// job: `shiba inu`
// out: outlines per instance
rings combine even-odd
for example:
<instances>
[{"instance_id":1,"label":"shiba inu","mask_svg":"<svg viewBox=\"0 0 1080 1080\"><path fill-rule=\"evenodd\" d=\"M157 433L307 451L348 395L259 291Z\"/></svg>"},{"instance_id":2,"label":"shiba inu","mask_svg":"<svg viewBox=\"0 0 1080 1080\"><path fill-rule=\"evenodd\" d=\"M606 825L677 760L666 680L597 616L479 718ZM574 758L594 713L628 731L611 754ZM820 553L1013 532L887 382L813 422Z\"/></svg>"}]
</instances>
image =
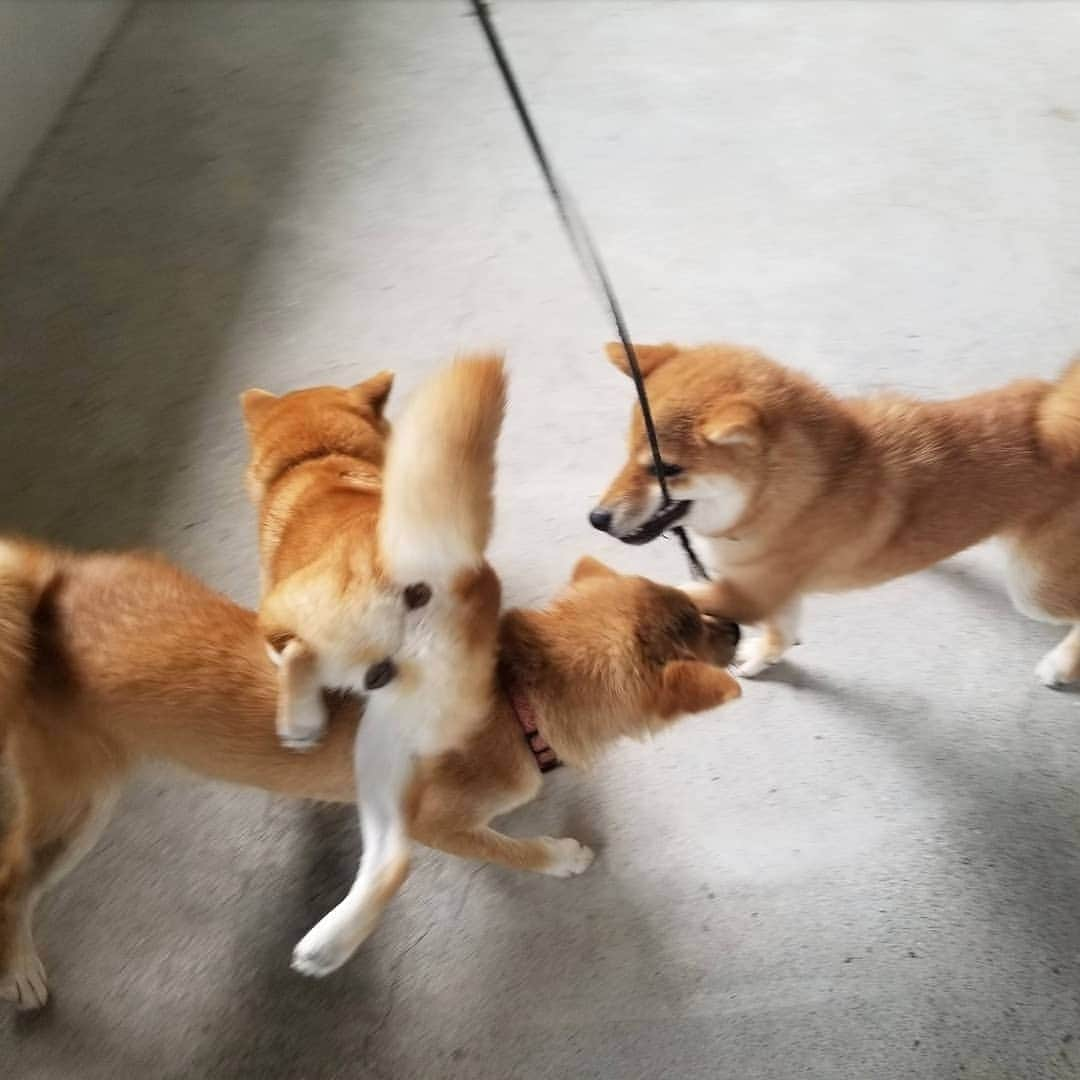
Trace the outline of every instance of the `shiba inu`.
<instances>
[{"instance_id":1,"label":"shiba inu","mask_svg":"<svg viewBox=\"0 0 1080 1080\"><path fill-rule=\"evenodd\" d=\"M277 396L260 389L247 390L241 399L252 451L245 484L259 511L259 543L262 580L260 619L270 656L279 668L278 734L288 747L307 749L321 737L325 719L322 695L324 687L375 684L392 678L392 662L388 658L401 637L401 598L382 586L377 548L377 523L381 504L382 472L390 426L383 414L394 380L391 372L382 372L350 388L316 387Z\"/></svg>"},{"instance_id":2,"label":"shiba inu","mask_svg":"<svg viewBox=\"0 0 1080 1080\"><path fill-rule=\"evenodd\" d=\"M0 994L29 1009L45 1003L48 983L31 934L34 906L90 849L109 818L124 778L142 759L166 759L205 776L299 797L351 803L370 781L380 793L372 816L361 816L366 859L374 852L374 871L298 945L293 963L307 974L326 974L350 956L407 872L409 839L463 857L559 876L578 874L589 866L593 854L574 838L510 837L490 827L491 820L535 798L552 755L571 767L589 765L615 741L657 733L683 715L708 710L738 697L740 688L726 671L740 634L735 624L703 615L683 592L636 577L620 575L589 558L579 561L569 586L545 609L500 611L500 581L482 558L490 529L494 444L502 409L502 367L484 361L437 376L399 423L382 477L388 512L377 527L396 555L381 572L400 589L405 623L391 681L363 694L323 696L328 721L322 739L302 755L282 745L274 729L280 689L259 619L158 557L135 554L78 554L19 540L0 540ZM431 590L426 604L411 608L399 583L421 581ZM387 755L398 785L386 785ZM392 816L401 806L402 837ZM472 408L457 395L468 387ZM448 424L445 404L458 404Z\"/></svg>"},{"instance_id":3,"label":"shiba inu","mask_svg":"<svg viewBox=\"0 0 1080 1080\"><path fill-rule=\"evenodd\" d=\"M204 776L303 798L351 803L356 792L352 751L364 704L354 696L328 698L329 720L324 740L305 755L283 748L273 730L278 684L254 615L158 557L132 553L78 554L19 541L0 542L0 995L28 1009L45 1003L48 983L31 934L34 905L91 849L113 810L122 782L140 761L169 760ZM484 720L460 749L426 760L412 779L407 830L414 840L456 855L563 877L582 872L592 853L573 838L511 838L491 828L488 821L535 798L543 778L523 729L527 716L561 762L588 766L616 740L653 734L683 715L715 707L738 696L739 688L723 668L732 659L738 628L700 615L685 594L640 578L620 576L588 558L578 563L571 585L546 609L508 611L500 618Z\"/></svg>"},{"instance_id":4,"label":"shiba inu","mask_svg":"<svg viewBox=\"0 0 1080 1080\"><path fill-rule=\"evenodd\" d=\"M869 586L927 567L993 535L1002 538L1010 552L1009 590L1018 609L1034 618L1069 625L1067 637L1038 664L1037 676L1050 687L1080 679L1080 363L1074 362L1057 382L1032 379L950 401L930 402L895 396L840 399L808 378L746 348L723 344L689 348L668 344L636 347L657 424L672 503L663 508L640 418L631 425L629 459L590 515L592 525L629 544L646 543L679 521L701 536L714 581L688 589L703 609L761 626L761 634L743 643L738 670L752 676L778 660L795 639L802 596ZM624 372L628 369L622 346L608 345L609 359Z\"/></svg>"},{"instance_id":5,"label":"shiba inu","mask_svg":"<svg viewBox=\"0 0 1080 1080\"><path fill-rule=\"evenodd\" d=\"M409 403L393 436L388 436L382 411L391 386L388 372L349 390L318 388L278 397L252 390L242 398L252 446L249 484L260 503L264 595L259 615L270 657L279 665L278 730L287 746L305 746L321 737L325 716L320 694L328 688L371 694L354 752L364 849L355 883L348 895L297 944L293 966L307 974L323 974L341 964L364 940L409 871L405 800L420 761L459 748L482 722L489 702L498 619L498 580L483 558L493 518L494 453L505 407L505 378L501 357L478 356L457 361L425 382Z\"/></svg>"}]
</instances>

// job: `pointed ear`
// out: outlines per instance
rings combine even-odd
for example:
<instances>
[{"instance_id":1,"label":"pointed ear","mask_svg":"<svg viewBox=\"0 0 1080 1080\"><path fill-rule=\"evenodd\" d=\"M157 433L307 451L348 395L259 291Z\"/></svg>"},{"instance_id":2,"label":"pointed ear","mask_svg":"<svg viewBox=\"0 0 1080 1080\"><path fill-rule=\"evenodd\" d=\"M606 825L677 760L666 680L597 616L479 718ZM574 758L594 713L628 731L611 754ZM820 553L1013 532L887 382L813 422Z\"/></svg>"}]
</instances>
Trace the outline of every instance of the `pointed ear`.
<instances>
[{"instance_id":1,"label":"pointed ear","mask_svg":"<svg viewBox=\"0 0 1080 1080\"><path fill-rule=\"evenodd\" d=\"M393 371L383 371L355 385L350 392L358 404L370 407L375 414L377 418L381 418L393 385L394 375Z\"/></svg>"},{"instance_id":2,"label":"pointed ear","mask_svg":"<svg viewBox=\"0 0 1080 1080\"><path fill-rule=\"evenodd\" d=\"M240 402L246 426L250 429L266 412L271 403L277 400L277 396L265 390L254 388L243 392L240 396Z\"/></svg>"},{"instance_id":3,"label":"pointed ear","mask_svg":"<svg viewBox=\"0 0 1080 1080\"><path fill-rule=\"evenodd\" d=\"M619 576L617 572L598 560L590 556L583 556L577 562L574 567L571 578L571 582L576 583L584 579L604 577L615 578Z\"/></svg>"},{"instance_id":4,"label":"pointed ear","mask_svg":"<svg viewBox=\"0 0 1080 1080\"><path fill-rule=\"evenodd\" d=\"M654 345L641 345L634 343L633 348L643 377L647 378L650 374L678 353L678 347L669 343ZM606 354L610 362L625 375L630 376L630 368L624 347L618 342L610 342L604 346Z\"/></svg>"},{"instance_id":5,"label":"pointed ear","mask_svg":"<svg viewBox=\"0 0 1080 1080\"><path fill-rule=\"evenodd\" d=\"M722 705L741 696L741 688L732 675L724 669L696 660L675 660L667 663L662 670L661 683L657 699L657 710L662 718L670 718L679 714L702 712Z\"/></svg>"},{"instance_id":6,"label":"pointed ear","mask_svg":"<svg viewBox=\"0 0 1080 1080\"><path fill-rule=\"evenodd\" d=\"M735 445L758 446L762 440L763 435L761 415L754 406L743 402L731 402L722 406L706 418L701 427L701 433L706 440L714 445Z\"/></svg>"},{"instance_id":7,"label":"pointed ear","mask_svg":"<svg viewBox=\"0 0 1080 1080\"><path fill-rule=\"evenodd\" d=\"M272 663L279 667L284 663L286 649L299 641L291 631L281 630L270 630L264 634L265 643L267 654Z\"/></svg>"}]
</instances>

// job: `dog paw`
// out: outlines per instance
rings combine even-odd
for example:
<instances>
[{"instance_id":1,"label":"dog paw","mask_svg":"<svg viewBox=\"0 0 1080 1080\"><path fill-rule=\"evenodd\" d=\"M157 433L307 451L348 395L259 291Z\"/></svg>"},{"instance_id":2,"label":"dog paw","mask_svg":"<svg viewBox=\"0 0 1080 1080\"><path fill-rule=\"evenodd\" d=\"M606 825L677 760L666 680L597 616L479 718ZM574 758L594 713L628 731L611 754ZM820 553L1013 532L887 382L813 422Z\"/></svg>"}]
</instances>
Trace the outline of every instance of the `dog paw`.
<instances>
[{"instance_id":1,"label":"dog paw","mask_svg":"<svg viewBox=\"0 0 1080 1080\"><path fill-rule=\"evenodd\" d=\"M325 732L326 718L320 705L307 708L294 706L278 716L277 731L280 742L288 749L302 752L311 750L319 744Z\"/></svg>"},{"instance_id":2,"label":"dog paw","mask_svg":"<svg viewBox=\"0 0 1080 1080\"><path fill-rule=\"evenodd\" d=\"M550 861L544 871L547 875L563 878L580 875L589 867L595 858L595 854L591 849L572 838L549 839L548 844L551 855Z\"/></svg>"},{"instance_id":3,"label":"dog paw","mask_svg":"<svg viewBox=\"0 0 1080 1080\"><path fill-rule=\"evenodd\" d=\"M294 950L290 967L298 973L305 976L315 978L323 978L338 969L348 958L347 954L343 957L339 955L337 951L329 948L314 949L304 946L301 941Z\"/></svg>"},{"instance_id":4,"label":"dog paw","mask_svg":"<svg viewBox=\"0 0 1080 1080\"><path fill-rule=\"evenodd\" d=\"M317 747L321 741L323 732L307 736L279 733L279 739L283 746L290 750L301 753L309 752Z\"/></svg>"},{"instance_id":5,"label":"dog paw","mask_svg":"<svg viewBox=\"0 0 1080 1080\"><path fill-rule=\"evenodd\" d=\"M1036 666L1035 671L1036 676L1042 684L1050 688L1062 688L1074 680L1071 673L1058 655L1058 650L1054 649L1045 655Z\"/></svg>"},{"instance_id":6,"label":"dog paw","mask_svg":"<svg viewBox=\"0 0 1080 1080\"><path fill-rule=\"evenodd\" d=\"M353 954L360 943L354 936L339 932L323 925L324 920L309 931L294 948L291 964L293 970L306 976L320 978L327 976L345 964Z\"/></svg>"},{"instance_id":7,"label":"dog paw","mask_svg":"<svg viewBox=\"0 0 1080 1080\"><path fill-rule=\"evenodd\" d=\"M780 660L782 655L770 651L760 639L752 639L740 644L736 652L734 670L737 675L747 678L751 678L760 674Z\"/></svg>"},{"instance_id":8,"label":"dog paw","mask_svg":"<svg viewBox=\"0 0 1080 1080\"><path fill-rule=\"evenodd\" d=\"M36 952L17 955L9 972L0 978L0 999L13 1003L17 1009L27 1011L41 1009L48 1001L48 985L44 966Z\"/></svg>"}]
</instances>

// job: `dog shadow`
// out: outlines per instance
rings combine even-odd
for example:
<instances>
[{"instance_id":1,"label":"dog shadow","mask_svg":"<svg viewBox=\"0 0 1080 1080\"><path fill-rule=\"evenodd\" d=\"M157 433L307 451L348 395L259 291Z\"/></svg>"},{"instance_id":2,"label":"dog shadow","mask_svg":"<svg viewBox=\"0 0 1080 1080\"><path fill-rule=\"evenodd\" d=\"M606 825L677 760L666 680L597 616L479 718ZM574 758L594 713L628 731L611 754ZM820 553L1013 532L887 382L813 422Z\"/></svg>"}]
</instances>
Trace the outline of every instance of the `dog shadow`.
<instances>
[{"instance_id":1,"label":"dog shadow","mask_svg":"<svg viewBox=\"0 0 1080 1080\"><path fill-rule=\"evenodd\" d=\"M925 571L940 583L964 594L970 602L974 602L980 615L998 617L1010 616L1019 619L1025 618L1013 606L999 576L987 573L967 562L961 562L954 558L934 565Z\"/></svg>"},{"instance_id":2,"label":"dog shadow","mask_svg":"<svg viewBox=\"0 0 1080 1080\"><path fill-rule=\"evenodd\" d=\"M1062 957L1080 955L1080 919L1074 905L1080 889L1080 807L1045 782L1045 770L1018 768L1013 752L989 739L972 746L961 732L940 730L931 719L938 705L918 692L917 682L906 688L902 703L863 684L837 683L787 661L768 672L764 681L784 684L832 703L835 715L875 737L888 739L899 759L930 780L958 823L956 836L968 862L986 872L971 879L991 910L1009 896L1010 921L1019 921L1042 942L1046 955ZM1032 701L1050 692L1033 681L1028 695ZM966 585L973 579L963 572L954 577ZM988 604L999 600L987 586ZM1012 613L1006 602L997 606Z\"/></svg>"},{"instance_id":3,"label":"dog shadow","mask_svg":"<svg viewBox=\"0 0 1080 1080\"><path fill-rule=\"evenodd\" d=\"M940 583L963 595L968 604L973 605L980 618L1004 625L1015 625L1025 642L1039 643L1032 653L1030 664L1033 668L1040 655L1058 643L1068 627L1034 620L1016 610L1003 586L999 575L985 573L978 568L954 559L936 565L929 570ZM1080 693L1080 684L1073 683L1052 688L1055 693L1073 695Z\"/></svg>"},{"instance_id":4,"label":"dog shadow","mask_svg":"<svg viewBox=\"0 0 1080 1080\"><path fill-rule=\"evenodd\" d=\"M343 1061L359 1061L375 1077L440 1073L433 1061L445 1058L445 1075L469 1075L470 1035L486 1038L520 1024L522 972L527 972L527 997L537 1008L566 996L567 988L606 979L616 986L629 967L637 985L677 1012L683 985L672 976L662 934L664 902L646 899L605 876L602 844L595 864L581 879L561 880L456 859L419 848L411 877L375 933L348 964L324 980L308 980L288 970L289 948L343 896L353 879L360 850L353 806L308 806L297 820L297 855L284 892L268 890L258 919L246 921L232 941L225 969L231 992L217 1023L203 1033L190 1075L207 1075L224 1067L230 1076L303 1075L313 1077L339 1075ZM593 804L581 795L570 776L561 776L544 797L498 824L509 833L571 835L594 847L605 830ZM485 1032L469 1033L467 1014L460 1023L431 1024L428 1010L448 1006L484 1002ZM612 951L612 939L624 944Z\"/></svg>"}]
</instances>

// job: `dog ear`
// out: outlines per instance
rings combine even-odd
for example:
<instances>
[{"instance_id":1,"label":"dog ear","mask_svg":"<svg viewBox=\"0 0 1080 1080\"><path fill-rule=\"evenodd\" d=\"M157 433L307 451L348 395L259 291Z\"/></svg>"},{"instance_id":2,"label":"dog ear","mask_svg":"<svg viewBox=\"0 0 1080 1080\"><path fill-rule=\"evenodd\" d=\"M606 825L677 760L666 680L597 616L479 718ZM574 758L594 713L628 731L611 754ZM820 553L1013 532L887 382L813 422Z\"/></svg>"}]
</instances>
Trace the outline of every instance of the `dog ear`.
<instances>
[{"instance_id":1,"label":"dog ear","mask_svg":"<svg viewBox=\"0 0 1080 1080\"><path fill-rule=\"evenodd\" d=\"M255 388L243 392L240 396L240 402L246 426L250 429L265 413L272 402L277 400L277 395L261 389Z\"/></svg>"},{"instance_id":2,"label":"dog ear","mask_svg":"<svg viewBox=\"0 0 1080 1080\"><path fill-rule=\"evenodd\" d=\"M268 657L275 665L280 667L283 663L285 650L293 643L299 641L291 631L277 629L264 631L264 640Z\"/></svg>"},{"instance_id":3,"label":"dog ear","mask_svg":"<svg viewBox=\"0 0 1080 1080\"><path fill-rule=\"evenodd\" d=\"M366 380L355 385L351 392L358 405L370 407L377 418L381 418L393 385L394 375L392 371L384 370Z\"/></svg>"},{"instance_id":4,"label":"dog ear","mask_svg":"<svg viewBox=\"0 0 1080 1080\"><path fill-rule=\"evenodd\" d=\"M662 668L661 683L657 697L657 710L660 716L666 719L681 714L701 712L724 704L741 696L741 688L732 675L724 669L696 660L672 660Z\"/></svg>"},{"instance_id":5,"label":"dog ear","mask_svg":"<svg viewBox=\"0 0 1080 1080\"><path fill-rule=\"evenodd\" d=\"M633 347L643 377L647 378L650 374L678 353L678 347L669 343L654 345L640 345L635 343ZM629 376L631 372L625 349L620 342L610 342L605 345L605 352L610 362L625 375Z\"/></svg>"},{"instance_id":6,"label":"dog ear","mask_svg":"<svg viewBox=\"0 0 1080 1080\"><path fill-rule=\"evenodd\" d=\"M701 432L706 441L714 445L737 445L756 446L760 444L763 435L761 415L754 406L744 402L731 402L724 405L705 419L701 427Z\"/></svg>"},{"instance_id":7,"label":"dog ear","mask_svg":"<svg viewBox=\"0 0 1080 1080\"><path fill-rule=\"evenodd\" d=\"M605 577L610 578L616 578L620 575L605 564L590 556L582 556L575 565L571 577L571 582L576 583L584 579Z\"/></svg>"}]
</instances>

